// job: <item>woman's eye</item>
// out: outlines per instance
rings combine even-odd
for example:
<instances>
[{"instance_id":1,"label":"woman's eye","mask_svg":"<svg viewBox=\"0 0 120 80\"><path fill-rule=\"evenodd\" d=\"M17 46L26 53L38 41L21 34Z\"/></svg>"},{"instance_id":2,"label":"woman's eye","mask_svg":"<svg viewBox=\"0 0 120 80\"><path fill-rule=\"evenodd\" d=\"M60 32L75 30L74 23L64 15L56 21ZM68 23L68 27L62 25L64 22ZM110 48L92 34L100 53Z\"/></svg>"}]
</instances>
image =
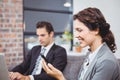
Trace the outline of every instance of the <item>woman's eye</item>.
<instances>
[{"instance_id":1,"label":"woman's eye","mask_svg":"<svg viewBox=\"0 0 120 80\"><path fill-rule=\"evenodd\" d=\"M83 30L81 29L77 29L78 32L81 32Z\"/></svg>"}]
</instances>

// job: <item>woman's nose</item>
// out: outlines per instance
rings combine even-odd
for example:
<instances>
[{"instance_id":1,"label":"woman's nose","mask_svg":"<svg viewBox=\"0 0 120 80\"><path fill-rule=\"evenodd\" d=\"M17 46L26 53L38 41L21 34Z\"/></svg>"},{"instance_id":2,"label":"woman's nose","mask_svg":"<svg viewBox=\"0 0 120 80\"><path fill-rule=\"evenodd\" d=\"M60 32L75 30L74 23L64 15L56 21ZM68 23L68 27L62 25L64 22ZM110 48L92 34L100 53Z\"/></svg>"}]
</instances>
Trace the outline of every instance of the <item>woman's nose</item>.
<instances>
[{"instance_id":1,"label":"woman's nose","mask_svg":"<svg viewBox=\"0 0 120 80\"><path fill-rule=\"evenodd\" d=\"M75 35L75 38L79 38L79 34L77 32Z\"/></svg>"}]
</instances>

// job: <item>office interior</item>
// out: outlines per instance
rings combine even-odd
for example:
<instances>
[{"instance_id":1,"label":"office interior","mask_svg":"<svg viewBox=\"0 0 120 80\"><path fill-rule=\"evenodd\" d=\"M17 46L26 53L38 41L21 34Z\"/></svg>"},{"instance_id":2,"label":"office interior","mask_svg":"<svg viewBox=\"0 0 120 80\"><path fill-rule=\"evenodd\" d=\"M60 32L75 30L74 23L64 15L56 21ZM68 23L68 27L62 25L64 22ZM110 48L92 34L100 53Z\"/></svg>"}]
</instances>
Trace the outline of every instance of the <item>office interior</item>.
<instances>
[{"instance_id":1,"label":"office interior","mask_svg":"<svg viewBox=\"0 0 120 80\"><path fill-rule=\"evenodd\" d=\"M86 50L87 49L82 49L77 51L75 46L77 45L77 41L78 40L74 39L74 30L73 25L74 27L73 19L72 15L83 9L87 7L96 7L100 8L103 13L104 13L107 20L111 25L112 26L111 29L115 35L116 41L116 42L118 49L115 55L118 58L120 58L120 39L119 34L120 28L117 28L120 26L119 22L120 20L120 16L118 16L120 13L119 7L120 3L119 0L114 1L112 0L98 1L78 0L0 0L0 53L1 53L5 54L6 60L6 62L9 68L11 68L16 65L20 63L25 57L29 50L34 46L39 44L36 34L36 23L39 21L47 21L51 22L55 30L55 35L54 40L55 38L55 43L59 45L64 47L66 50L68 55L75 56L83 56ZM105 4L109 2L109 6ZM66 35L66 33L68 34L70 35ZM67 1L67 5L66 3Z\"/></svg>"}]
</instances>

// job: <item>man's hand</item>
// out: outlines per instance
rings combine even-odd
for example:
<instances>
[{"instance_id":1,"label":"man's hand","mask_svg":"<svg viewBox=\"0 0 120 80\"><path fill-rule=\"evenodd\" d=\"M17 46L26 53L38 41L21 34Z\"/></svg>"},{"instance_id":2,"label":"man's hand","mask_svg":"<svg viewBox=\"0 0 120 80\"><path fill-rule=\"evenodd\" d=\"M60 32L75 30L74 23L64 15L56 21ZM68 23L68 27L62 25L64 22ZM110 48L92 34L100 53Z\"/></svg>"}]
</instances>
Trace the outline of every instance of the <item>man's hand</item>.
<instances>
[{"instance_id":1,"label":"man's hand","mask_svg":"<svg viewBox=\"0 0 120 80\"><path fill-rule=\"evenodd\" d=\"M9 72L9 74L10 80L30 80L29 76L25 76L17 72Z\"/></svg>"}]
</instances>

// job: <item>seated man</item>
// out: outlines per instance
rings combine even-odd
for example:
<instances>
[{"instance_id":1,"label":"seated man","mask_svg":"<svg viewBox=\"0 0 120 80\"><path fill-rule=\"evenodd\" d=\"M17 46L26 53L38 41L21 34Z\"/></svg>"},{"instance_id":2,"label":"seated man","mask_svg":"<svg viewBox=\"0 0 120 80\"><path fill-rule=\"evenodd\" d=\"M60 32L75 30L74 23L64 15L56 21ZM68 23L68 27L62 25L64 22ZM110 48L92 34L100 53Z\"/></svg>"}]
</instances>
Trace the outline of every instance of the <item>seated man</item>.
<instances>
[{"instance_id":1,"label":"seated man","mask_svg":"<svg viewBox=\"0 0 120 80\"><path fill-rule=\"evenodd\" d=\"M11 80L56 80L56 79L46 74L46 72L42 69L41 60L41 54L45 56L49 63L51 63L55 67L61 71L63 71L67 63L67 57L66 50L63 48L55 44L53 39L54 33L54 31L52 25L48 22L38 22L36 26L37 30L36 28L36 33L38 37L40 44L40 45L33 47L29 52L25 60L19 65L12 69L12 70L9 74Z\"/></svg>"}]
</instances>

